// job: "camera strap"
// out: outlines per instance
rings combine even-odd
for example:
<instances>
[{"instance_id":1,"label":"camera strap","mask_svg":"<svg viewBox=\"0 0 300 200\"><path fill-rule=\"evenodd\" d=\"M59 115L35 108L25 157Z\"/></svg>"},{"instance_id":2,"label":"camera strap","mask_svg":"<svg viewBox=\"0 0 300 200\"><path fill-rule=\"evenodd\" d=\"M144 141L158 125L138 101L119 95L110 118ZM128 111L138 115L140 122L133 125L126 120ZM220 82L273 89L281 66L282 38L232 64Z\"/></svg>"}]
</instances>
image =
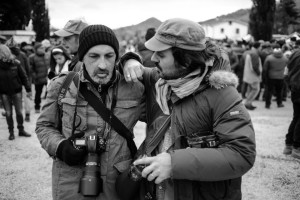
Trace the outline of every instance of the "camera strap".
<instances>
[{"instance_id":1,"label":"camera strap","mask_svg":"<svg viewBox=\"0 0 300 200\"><path fill-rule=\"evenodd\" d=\"M87 86L86 84L81 84L80 88L79 89L80 92L88 103L102 118L114 128L116 132L126 139L128 147L131 153L132 159L137 152L137 148L134 142L133 137L134 136L132 132L113 114L97 96L90 91L88 91Z\"/></svg>"},{"instance_id":2,"label":"camera strap","mask_svg":"<svg viewBox=\"0 0 300 200\"><path fill-rule=\"evenodd\" d=\"M146 155L150 156L151 154L159 144L165 134L165 132L169 129L171 120L171 116L170 114L167 118L156 133L154 135L148 143L148 144L145 150Z\"/></svg>"}]
</instances>

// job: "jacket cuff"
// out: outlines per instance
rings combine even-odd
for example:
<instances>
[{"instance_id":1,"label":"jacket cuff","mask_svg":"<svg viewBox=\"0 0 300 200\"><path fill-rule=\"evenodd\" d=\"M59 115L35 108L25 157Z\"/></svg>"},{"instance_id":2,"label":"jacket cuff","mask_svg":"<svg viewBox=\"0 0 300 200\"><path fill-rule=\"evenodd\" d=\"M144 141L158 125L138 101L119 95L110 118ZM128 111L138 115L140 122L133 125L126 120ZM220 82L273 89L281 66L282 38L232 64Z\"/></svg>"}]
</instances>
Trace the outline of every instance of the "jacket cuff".
<instances>
[{"instance_id":1,"label":"jacket cuff","mask_svg":"<svg viewBox=\"0 0 300 200\"><path fill-rule=\"evenodd\" d=\"M137 54L132 52L128 52L124 54L120 59L118 65L118 69L121 74L123 74L123 69L125 62L131 59L132 59L136 60L142 64L143 64L142 58Z\"/></svg>"}]
</instances>

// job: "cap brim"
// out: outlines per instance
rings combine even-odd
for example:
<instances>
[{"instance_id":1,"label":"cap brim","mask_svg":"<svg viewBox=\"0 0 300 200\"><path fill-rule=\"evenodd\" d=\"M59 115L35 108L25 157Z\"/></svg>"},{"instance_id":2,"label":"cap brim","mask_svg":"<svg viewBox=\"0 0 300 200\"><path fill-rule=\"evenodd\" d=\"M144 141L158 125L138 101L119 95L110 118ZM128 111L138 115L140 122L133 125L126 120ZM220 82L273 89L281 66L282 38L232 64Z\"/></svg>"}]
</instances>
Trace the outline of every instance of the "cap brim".
<instances>
[{"instance_id":1,"label":"cap brim","mask_svg":"<svg viewBox=\"0 0 300 200\"><path fill-rule=\"evenodd\" d=\"M154 36L145 43L146 48L152 51L163 51L172 47L173 46L163 43L155 38L155 36Z\"/></svg>"},{"instance_id":2,"label":"cap brim","mask_svg":"<svg viewBox=\"0 0 300 200\"><path fill-rule=\"evenodd\" d=\"M59 30L53 33L56 35L60 37L67 37L75 34L70 32L69 32L62 29Z\"/></svg>"}]
</instances>

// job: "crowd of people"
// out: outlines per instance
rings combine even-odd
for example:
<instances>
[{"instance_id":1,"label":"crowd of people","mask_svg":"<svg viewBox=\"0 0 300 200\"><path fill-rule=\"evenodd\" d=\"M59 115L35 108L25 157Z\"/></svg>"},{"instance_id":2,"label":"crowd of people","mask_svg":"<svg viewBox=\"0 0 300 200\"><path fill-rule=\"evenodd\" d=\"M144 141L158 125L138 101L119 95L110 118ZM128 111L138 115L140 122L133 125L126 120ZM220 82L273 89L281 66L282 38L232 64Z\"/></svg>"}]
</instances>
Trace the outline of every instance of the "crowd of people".
<instances>
[{"instance_id":1,"label":"crowd of people","mask_svg":"<svg viewBox=\"0 0 300 200\"><path fill-rule=\"evenodd\" d=\"M145 40L136 44L119 42L113 30L104 25L89 25L81 20L69 20L64 27L53 34L62 39L62 45L56 46L46 40L29 45L24 43L17 45L13 38L0 45L0 92L9 131L9 140L14 140L12 106L16 109L19 136L31 136L24 130L23 121L22 100L25 106L25 121L30 121L31 88L33 84L35 90L34 111L39 114L35 131L43 149L53 158L52 183L52 199L88 199L92 197L103 200L134 199L153 199L162 200L185 199L241 199L242 176L250 170L254 164L256 154L254 129L248 110L256 110L253 101L263 99L266 109L271 109L272 95L276 97L277 108L284 107L283 103L290 94L293 103L294 115L286 137L286 144L283 154L289 154L300 159L299 111L300 71L298 65L300 40L288 42L275 41L264 41L236 43L231 41L218 42L206 37L203 27L197 23L189 20L176 18L167 20L156 29L150 28L146 31ZM138 121L146 122L146 138L138 150L133 143L133 128ZM128 195L130 182L137 166L144 166L139 168L142 179L136 192ZM128 168L129 172L123 180L118 179ZM42 104L42 93L46 88L45 99Z\"/></svg>"}]
</instances>

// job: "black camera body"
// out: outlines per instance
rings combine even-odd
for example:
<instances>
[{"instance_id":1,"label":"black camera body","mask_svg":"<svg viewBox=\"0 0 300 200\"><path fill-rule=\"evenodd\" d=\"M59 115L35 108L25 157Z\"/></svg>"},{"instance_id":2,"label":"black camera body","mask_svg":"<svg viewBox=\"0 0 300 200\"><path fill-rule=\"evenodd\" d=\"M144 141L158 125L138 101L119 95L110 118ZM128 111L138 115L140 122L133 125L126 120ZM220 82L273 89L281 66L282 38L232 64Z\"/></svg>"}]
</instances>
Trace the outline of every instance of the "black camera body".
<instances>
[{"instance_id":1,"label":"black camera body","mask_svg":"<svg viewBox=\"0 0 300 200\"><path fill-rule=\"evenodd\" d=\"M143 169L147 166L145 165L135 165L131 164L130 169L128 176L129 176L131 180L136 181L136 182L142 179L142 173Z\"/></svg>"},{"instance_id":2,"label":"black camera body","mask_svg":"<svg viewBox=\"0 0 300 200\"><path fill-rule=\"evenodd\" d=\"M103 193L103 181L101 178L101 168L100 157L101 153L105 151L106 147L106 140L103 138L95 134L93 134L83 138L77 139L74 142L74 146L77 148L86 148L88 152L87 158L83 172L83 176L80 180L79 191L83 196L92 197L98 196L102 191Z\"/></svg>"}]
</instances>

